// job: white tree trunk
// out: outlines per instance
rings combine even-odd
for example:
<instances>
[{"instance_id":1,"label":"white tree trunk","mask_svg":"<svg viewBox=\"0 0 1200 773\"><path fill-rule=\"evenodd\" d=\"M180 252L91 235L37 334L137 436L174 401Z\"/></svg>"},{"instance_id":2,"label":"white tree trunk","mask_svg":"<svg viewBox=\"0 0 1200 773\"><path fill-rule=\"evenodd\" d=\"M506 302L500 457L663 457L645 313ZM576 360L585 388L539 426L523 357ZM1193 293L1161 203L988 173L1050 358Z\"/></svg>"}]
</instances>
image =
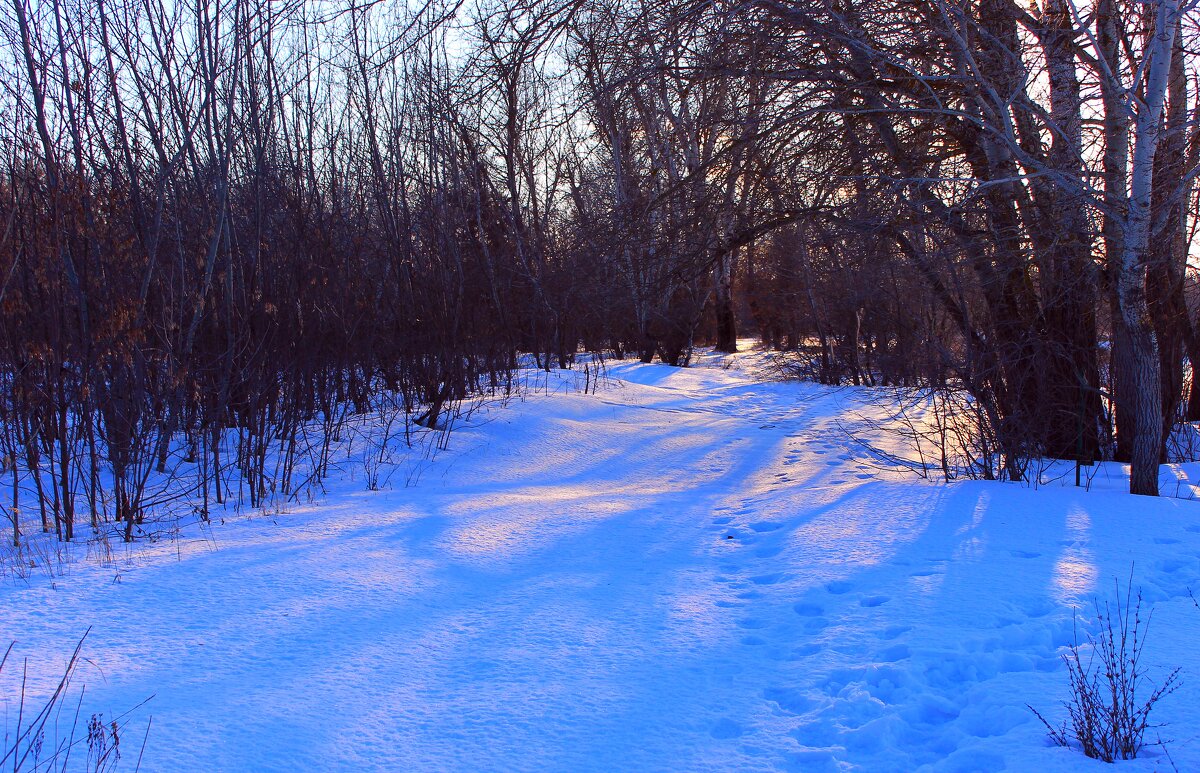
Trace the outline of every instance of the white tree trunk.
<instances>
[{"instance_id":1,"label":"white tree trunk","mask_svg":"<svg viewBox=\"0 0 1200 773\"><path fill-rule=\"evenodd\" d=\"M1161 449L1162 408L1160 398L1160 370L1157 341L1147 303L1147 266L1155 158L1163 128L1163 111L1169 79L1176 24L1180 11L1180 0L1157 0L1154 5L1155 19L1153 34L1146 41L1145 91L1141 101L1132 95L1134 138L1128 205L1123 230L1123 252L1118 274L1117 293L1120 312L1130 335L1133 370L1131 381L1134 390L1127 397L1136 420L1132 449L1131 494L1158 495L1158 472Z\"/></svg>"}]
</instances>

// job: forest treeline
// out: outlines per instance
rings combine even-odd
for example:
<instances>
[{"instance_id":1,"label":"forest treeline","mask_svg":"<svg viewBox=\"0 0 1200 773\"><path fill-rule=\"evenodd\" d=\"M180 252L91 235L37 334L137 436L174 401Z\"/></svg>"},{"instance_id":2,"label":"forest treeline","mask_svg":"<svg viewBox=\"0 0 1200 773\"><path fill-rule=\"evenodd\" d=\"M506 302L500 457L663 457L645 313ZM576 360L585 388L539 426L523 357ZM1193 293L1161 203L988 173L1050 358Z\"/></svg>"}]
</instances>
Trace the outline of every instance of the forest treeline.
<instances>
[{"instance_id":1,"label":"forest treeline","mask_svg":"<svg viewBox=\"0 0 1200 773\"><path fill-rule=\"evenodd\" d=\"M1187 293L1198 159L1195 3L1176 0L862 0L542 0L403 3L342 0L4 0L0 140L0 451L15 542L23 507L67 540L80 522L122 522L128 539L145 514L147 481L179 453L194 472L193 494L222 501L233 470L254 503L298 485L288 479L301 427L343 410L366 411L377 394L398 395L412 422L433 428L458 400L511 385L520 357L531 353L541 367L569 365L581 349L684 365L700 341L731 351L742 327L776 348L802 352L818 380L956 390L968 396L974 424L999 461L984 474L1022 480L1035 457L1131 460L1134 493L1157 494L1158 467L1176 421L1200 418L1200 399L1187 374L1200 356L1200 333Z\"/></svg>"}]
</instances>

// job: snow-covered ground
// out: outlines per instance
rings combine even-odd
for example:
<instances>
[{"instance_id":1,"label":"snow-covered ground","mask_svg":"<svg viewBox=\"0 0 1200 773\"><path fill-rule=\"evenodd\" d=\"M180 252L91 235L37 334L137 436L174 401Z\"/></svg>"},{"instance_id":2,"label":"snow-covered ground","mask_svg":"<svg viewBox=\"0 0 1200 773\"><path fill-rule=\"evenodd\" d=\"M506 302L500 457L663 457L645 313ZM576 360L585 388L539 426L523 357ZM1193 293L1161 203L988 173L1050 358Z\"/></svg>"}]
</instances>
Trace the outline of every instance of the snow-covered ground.
<instances>
[{"instance_id":1,"label":"snow-covered ground","mask_svg":"<svg viewBox=\"0 0 1200 773\"><path fill-rule=\"evenodd\" d=\"M154 695L132 718L122 769L132 770L145 721L153 715L142 771L389 770L420 771L1103 770L1078 752L1051 746L1027 702L1057 722L1068 676L1059 656L1073 640L1073 607L1082 633L1091 625L1092 603L1130 575L1154 613L1145 657L1152 681L1183 665L1183 686L1156 709L1170 758L1155 747L1120 770L1200 770L1200 613L1188 593L1200 589L1200 511L1193 501L1128 497L1118 466L1101 467L1087 492L1063 477L1050 486L929 482L884 469L844 432L880 408L869 391L759 381L747 369L711 367L608 363L608 386L591 395L572 388L570 376L551 374L522 401L483 409L450 436L450 449L392 474L390 487L374 493L347 473L320 501L196 530L104 560L78 546L63 574L9 578L0 587L0 643L15 639L14 657L28 659L30 695L47 695L79 635L91 625L75 686L87 683L82 712L118 713ZM9 665L0 681L10 728L21 671ZM1196 482L1196 467L1164 469L1174 491Z\"/></svg>"}]
</instances>

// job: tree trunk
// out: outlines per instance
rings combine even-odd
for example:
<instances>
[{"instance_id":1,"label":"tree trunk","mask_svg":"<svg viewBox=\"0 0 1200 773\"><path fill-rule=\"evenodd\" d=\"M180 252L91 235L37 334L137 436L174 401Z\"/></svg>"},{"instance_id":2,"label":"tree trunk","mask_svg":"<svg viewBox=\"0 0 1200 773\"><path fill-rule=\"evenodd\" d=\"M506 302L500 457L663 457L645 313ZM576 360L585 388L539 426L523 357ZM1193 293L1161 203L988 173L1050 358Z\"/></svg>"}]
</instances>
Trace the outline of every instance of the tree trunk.
<instances>
[{"instance_id":1,"label":"tree trunk","mask_svg":"<svg viewBox=\"0 0 1200 773\"><path fill-rule=\"evenodd\" d=\"M1151 215L1154 230L1151 235L1147 272L1148 301L1159 349L1162 412L1163 462L1167 461L1165 453L1166 443L1175 425L1183 395L1183 364L1188 321L1184 289L1187 253L1186 211L1187 191L1185 183L1187 121L1188 117L1187 90L1181 23L1177 20L1173 53L1169 73L1166 123L1155 162Z\"/></svg>"},{"instance_id":2,"label":"tree trunk","mask_svg":"<svg viewBox=\"0 0 1200 773\"><path fill-rule=\"evenodd\" d=\"M1161 397L1159 349L1147 297L1147 271L1151 232L1152 196L1154 185L1155 159L1162 135L1163 111L1169 79L1179 5L1178 0L1162 0L1156 6L1153 33L1146 42L1146 56L1149 62L1143 98L1134 103L1134 145L1130 178L1130 192L1124 226L1124 247L1117 280L1117 297L1120 310L1130 336L1133 371L1130 381L1133 391L1128 401L1137 418L1132 447L1131 494L1158 495L1158 469L1162 453L1163 407Z\"/></svg>"},{"instance_id":3,"label":"tree trunk","mask_svg":"<svg viewBox=\"0 0 1200 773\"><path fill-rule=\"evenodd\" d=\"M1129 463L1133 457L1133 443L1137 433L1137 416L1130 401L1137 388L1133 380L1135 367L1129 333L1120 312L1114 289L1112 294L1113 322L1113 335L1110 356L1112 404L1114 431L1114 441L1113 460Z\"/></svg>"},{"instance_id":4,"label":"tree trunk","mask_svg":"<svg viewBox=\"0 0 1200 773\"><path fill-rule=\"evenodd\" d=\"M728 353L737 353L737 330L733 299L732 255L727 255L718 260L714 268L715 279L714 302L717 334L716 351Z\"/></svg>"}]
</instances>

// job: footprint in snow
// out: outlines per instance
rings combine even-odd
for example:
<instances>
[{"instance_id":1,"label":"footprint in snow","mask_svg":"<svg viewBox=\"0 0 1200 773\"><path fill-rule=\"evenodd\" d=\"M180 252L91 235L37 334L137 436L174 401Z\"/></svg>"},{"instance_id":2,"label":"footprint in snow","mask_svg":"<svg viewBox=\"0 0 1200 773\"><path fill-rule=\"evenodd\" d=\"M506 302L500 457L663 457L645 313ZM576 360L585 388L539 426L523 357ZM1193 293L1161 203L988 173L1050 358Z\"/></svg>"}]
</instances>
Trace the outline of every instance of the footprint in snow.
<instances>
[{"instance_id":1,"label":"footprint in snow","mask_svg":"<svg viewBox=\"0 0 1200 773\"><path fill-rule=\"evenodd\" d=\"M814 635L819 633L829 626L829 621L823 617L814 617L807 620L802 626L805 633L810 635Z\"/></svg>"},{"instance_id":2,"label":"footprint in snow","mask_svg":"<svg viewBox=\"0 0 1200 773\"><path fill-rule=\"evenodd\" d=\"M768 521L763 521L748 525L752 530L759 533L774 531L782 527L783 523Z\"/></svg>"},{"instance_id":3,"label":"footprint in snow","mask_svg":"<svg viewBox=\"0 0 1200 773\"><path fill-rule=\"evenodd\" d=\"M758 549L755 552L756 557L763 558L772 558L780 554L783 550L782 546L774 545L776 546L766 546Z\"/></svg>"},{"instance_id":4,"label":"footprint in snow","mask_svg":"<svg viewBox=\"0 0 1200 773\"><path fill-rule=\"evenodd\" d=\"M1031 551L1019 550L1010 551L1010 555L1017 558L1032 559L1040 557L1041 553Z\"/></svg>"},{"instance_id":5,"label":"footprint in snow","mask_svg":"<svg viewBox=\"0 0 1200 773\"><path fill-rule=\"evenodd\" d=\"M1155 565L1158 570L1170 574L1177 572L1186 566L1188 562L1178 559L1168 559L1157 562Z\"/></svg>"},{"instance_id":6,"label":"footprint in snow","mask_svg":"<svg viewBox=\"0 0 1200 773\"><path fill-rule=\"evenodd\" d=\"M747 629L761 629L767 627L767 623L761 619L755 618L747 618L737 622L738 626Z\"/></svg>"},{"instance_id":7,"label":"footprint in snow","mask_svg":"<svg viewBox=\"0 0 1200 773\"><path fill-rule=\"evenodd\" d=\"M782 709L792 713L801 714L813 708L815 701L796 688L766 688L762 694L764 699L775 703Z\"/></svg>"},{"instance_id":8,"label":"footprint in snow","mask_svg":"<svg viewBox=\"0 0 1200 773\"><path fill-rule=\"evenodd\" d=\"M818 653L822 650L821 645L814 643L807 643L793 648L791 655L791 660L797 660L809 657Z\"/></svg>"},{"instance_id":9,"label":"footprint in snow","mask_svg":"<svg viewBox=\"0 0 1200 773\"><path fill-rule=\"evenodd\" d=\"M1036 599L1025 608L1026 617L1035 618L1045 617L1055 611L1055 605L1046 599Z\"/></svg>"},{"instance_id":10,"label":"footprint in snow","mask_svg":"<svg viewBox=\"0 0 1200 773\"><path fill-rule=\"evenodd\" d=\"M832 594L838 595L847 593L854 588L854 583L839 580L830 582L825 585L825 590Z\"/></svg>"},{"instance_id":11,"label":"footprint in snow","mask_svg":"<svg viewBox=\"0 0 1200 773\"><path fill-rule=\"evenodd\" d=\"M823 614L824 609L821 605L812 603L801 602L794 605L793 608L796 614L805 617L815 617Z\"/></svg>"},{"instance_id":12,"label":"footprint in snow","mask_svg":"<svg viewBox=\"0 0 1200 773\"><path fill-rule=\"evenodd\" d=\"M719 740L733 739L742 736L744 732L742 726L736 722L727 718L722 718L715 723L709 732L712 737Z\"/></svg>"},{"instance_id":13,"label":"footprint in snow","mask_svg":"<svg viewBox=\"0 0 1200 773\"><path fill-rule=\"evenodd\" d=\"M725 516L714 519L712 523L715 525L725 525L731 522L733 518L728 516Z\"/></svg>"},{"instance_id":14,"label":"footprint in snow","mask_svg":"<svg viewBox=\"0 0 1200 773\"><path fill-rule=\"evenodd\" d=\"M893 640L906 633L913 630L913 626L907 625L897 625L889 625L882 633L882 638L885 640Z\"/></svg>"},{"instance_id":15,"label":"footprint in snow","mask_svg":"<svg viewBox=\"0 0 1200 773\"><path fill-rule=\"evenodd\" d=\"M750 578L752 582L758 585L772 585L776 584L785 578L785 574L777 572L768 574L755 576Z\"/></svg>"},{"instance_id":16,"label":"footprint in snow","mask_svg":"<svg viewBox=\"0 0 1200 773\"><path fill-rule=\"evenodd\" d=\"M880 606L890 601L890 597L883 595L877 595L864 598L860 601L860 606L871 608Z\"/></svg>"},{"instance_id":17,"label":"footprint in snow","mask_svg":"<svg viewBox=\"0 0 1200 773\"><path fill-rule=\"evenodd\" d=\"M761 637L755 636L745 636L740 641L743 645L752 646L761 646L767 644L767 641Z\"/></svg>"},{"instance_id":18,"label":"footprint in snow","mask_svg":"<svg viewBox=\"0 0 1200 773\"><path fill-rule=\"evenodd\" d=\"M834 670L828 677L820 681L820 685L829 696L838 696L846 686L854 682L860 682L865 669L857 668L842 668Z\"/></svg>"},{"instance_id":19,"label":"footprint in snow","mask_svg":"<svg viewBox=\"0 0 1200 773\"><path fill-rule=\"evenodd\" d=\"M902 644L898 644L884 649L877 656L876 661L883 663L891 663L906 659L911 656L911 652L908 646Z\"/></svg>"},{"instance_id":20,"label":"footprint in snow","mask_svg":"<svg viewBox=\"0 0 1200 773\"><path fill-rule=\"evenodd\" d=\"M1171 545L1178 544L1182 541L1174 538L1166 537L1157 537L1153 540L1155 544L1162 545Z\"/></svg>"}]
</instances>

